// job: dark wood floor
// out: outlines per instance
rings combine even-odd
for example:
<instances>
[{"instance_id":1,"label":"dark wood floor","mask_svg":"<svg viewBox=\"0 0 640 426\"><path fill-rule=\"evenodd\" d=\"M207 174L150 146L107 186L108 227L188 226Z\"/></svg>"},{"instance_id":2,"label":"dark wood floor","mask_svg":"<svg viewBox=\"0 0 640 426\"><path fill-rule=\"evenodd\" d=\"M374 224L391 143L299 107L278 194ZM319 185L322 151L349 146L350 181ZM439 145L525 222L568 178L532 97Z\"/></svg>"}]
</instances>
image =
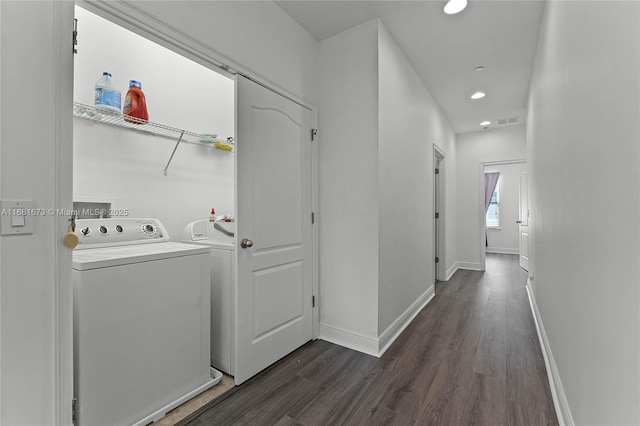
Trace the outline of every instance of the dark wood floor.
<instances>
[{"instance_id":1,"label":"dark wood floor","mask_svg":"<svg viewBox=\"0 0 640 426\"><path fill-rule=\"evenodd\" d=\"M210 406L184 421L182 425L410 425L557 425L543 359L525 289L526 273L519 268L517 255L487 255L487 272L458 271L449 282L437 284L435 297L380 359L319 340L309 343Z\"/></svg>"}]
</instances>

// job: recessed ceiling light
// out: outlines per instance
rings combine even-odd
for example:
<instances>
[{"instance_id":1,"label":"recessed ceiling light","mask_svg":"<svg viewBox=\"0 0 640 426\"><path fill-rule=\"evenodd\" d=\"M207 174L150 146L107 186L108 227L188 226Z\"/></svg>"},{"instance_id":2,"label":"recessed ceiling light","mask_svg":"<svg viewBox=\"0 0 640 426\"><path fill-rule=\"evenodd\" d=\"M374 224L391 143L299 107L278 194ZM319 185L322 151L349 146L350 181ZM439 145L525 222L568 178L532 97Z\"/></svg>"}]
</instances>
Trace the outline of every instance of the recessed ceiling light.
<instances>
[{"instance_id":1,"label":"recessed ceiling light","mask_svg":"<svg viewBox=\"0 0 640 426\"><path fill-rule=\"evenodd\" d=\"M485 67L483 66L478 66L474 68L474 71L481 71L485 69Z\"/></svg>"},{"instance_id":2,"label":"recessed ceiling light","mask_svg":"<svg viewBox=\"0 0 640 426\"><path fill-rule=\"evenodd\" d=\"M458 13L465 9L467 5L467 0L448 0L444 7L444 12L449 15Z\"/></svg>"},{"instance_id":3,"label":"recessed ceiling light","mask_svg":"<svg viewBox=\"0 0 640 426\"><path fill-rule=\"evenodd\" d=\"M472 94L470 98L474 100L480 99L484 97L485 97L486 94L483 92L479 91Z\"/></svg>"},{"instance_id":4,"label":"recessed ceiling light","mask_svg":"<svg viewBox=\"0 0 640 426\"><path fill-rule=\"evenodd\" d=\"M489 121L484 121L479 124L482 126L487 126L491 124L491 122Z\"/></svg>"}]
</instances>

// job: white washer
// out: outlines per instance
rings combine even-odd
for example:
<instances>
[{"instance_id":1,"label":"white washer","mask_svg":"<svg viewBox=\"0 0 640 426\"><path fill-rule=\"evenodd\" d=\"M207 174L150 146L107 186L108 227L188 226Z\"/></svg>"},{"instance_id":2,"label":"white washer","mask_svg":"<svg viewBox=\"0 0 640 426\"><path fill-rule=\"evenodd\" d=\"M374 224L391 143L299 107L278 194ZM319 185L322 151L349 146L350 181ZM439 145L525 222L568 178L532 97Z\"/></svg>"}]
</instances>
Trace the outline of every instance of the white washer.
<instances>
[{"instance_id":1,"label":"white washer","mask_svg":"<svg viewBox=\"0 0 640 426\"><path fill-rule=\"evenodd\" d=\"M211 222L205 219L189 223L184 230L184 242L206 246L210 249L211 305L211 365L216 368L230 375L235 375L234 362L234 308L234 297L233 286L235 271L235 222Z\"/></svg>"},{"instance_id":2,"label":"white washer","mask_svg":"<svg viewBox=\"0 0 640 426\"><path fill-rule=\"evenodd\" d=\"M156 219L113 218L76 220L76 228L80 241L73 255L74 311L74 381L76 402L77 426L106 425L145 425L162 417L170 410L214 385L220 380L221 374L209 368L209 292L208 249L199 246L172 242L162 224Z\"/></svg>"}]
</instances>

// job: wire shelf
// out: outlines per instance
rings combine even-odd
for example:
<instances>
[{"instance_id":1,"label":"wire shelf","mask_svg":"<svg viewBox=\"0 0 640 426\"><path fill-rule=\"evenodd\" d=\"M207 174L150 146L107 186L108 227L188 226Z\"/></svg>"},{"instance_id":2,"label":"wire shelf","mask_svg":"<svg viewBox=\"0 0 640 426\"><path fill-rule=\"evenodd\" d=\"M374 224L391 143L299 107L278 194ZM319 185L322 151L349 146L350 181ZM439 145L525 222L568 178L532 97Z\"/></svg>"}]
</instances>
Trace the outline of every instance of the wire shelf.
<instances>
[{"instance_id":1,"label":"wire shelf","mask_svg":"<svg viewBox=\"0 0 640 426\"><path fill-rule=\"evenodd\" d=\"M82 103L74 102L73 107L74 116L84 119L119 127L126 128L140 132L168 138L175 140L182 136L182 142L219 148L213 144L217 142L233 146L233 141L228 139L226 140L215 138L205 134L200 134L193 132L172 127L166 125L143 120L135 117L126 116L126 121L122 113L106 111Z\"/></svg>"},{"instance_id":2,"label":"wire shelf","mask_svg":"<svg viewBox=\"0 0 640 426\"><path fill-rule=\"evenodd\" d=\"M201 134L164 125L144 120L134 117L126 116L126 120L121 112L112 112L99 109L92 106L74 102L73 107L74 116L80 118L90 120L96 122L129 129L148 134L169 138L177 141L165 168L163 169L163 173L166 177L171 162L180 143L188 143L217 148L228 152L233 151L234 142L232 137L225 140L221 140L213 137L213 135Z\"/></svg>"}]
</instances>

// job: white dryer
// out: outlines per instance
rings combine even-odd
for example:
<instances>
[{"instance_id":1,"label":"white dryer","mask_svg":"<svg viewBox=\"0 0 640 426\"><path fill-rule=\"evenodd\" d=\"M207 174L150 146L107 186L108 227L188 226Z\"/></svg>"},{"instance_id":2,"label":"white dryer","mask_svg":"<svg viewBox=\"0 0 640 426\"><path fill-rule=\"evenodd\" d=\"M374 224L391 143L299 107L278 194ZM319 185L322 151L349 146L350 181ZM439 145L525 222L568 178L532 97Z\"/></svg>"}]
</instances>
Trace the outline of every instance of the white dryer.
<instances>
[{"instance_id":1,"label":"white dryer","mask_svg":"<svg viewBox=\"0 0 640 426\"><path fill-rule=\"evenodd\" d=\"M170 410L217 383L222 375L210 369L209 286L208 248L171 241L160 221L153 219L111 218L77 220L76 228L80 241L73 255L74 313L74 378L77 425L145 425L162 417Z\"/></svg>"},{"instance_id":2,"label":"white dryer","mask_svg":"<svg viewBox=\"0 0 640 426\"><path fill-rule=\"evenodd\" d=\"M235 375L234 362L234 289L233 285L235 274L235 222L213 222L206 219L189 223L184 230L184 242L205 246L210 249L211 307L211 366L232 376Z\"/></svg>"}]
</instances>

